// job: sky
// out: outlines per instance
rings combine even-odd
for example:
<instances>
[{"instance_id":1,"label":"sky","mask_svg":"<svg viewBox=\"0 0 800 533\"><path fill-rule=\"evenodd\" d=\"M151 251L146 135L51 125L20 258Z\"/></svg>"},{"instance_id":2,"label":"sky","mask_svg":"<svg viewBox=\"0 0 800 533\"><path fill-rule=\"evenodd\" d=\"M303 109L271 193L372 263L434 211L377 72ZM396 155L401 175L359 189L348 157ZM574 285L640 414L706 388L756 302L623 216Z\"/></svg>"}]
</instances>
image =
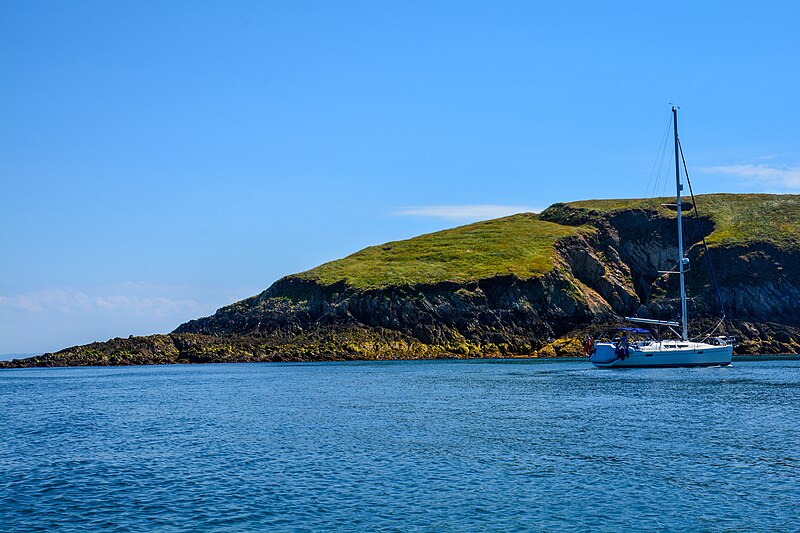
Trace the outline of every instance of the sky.
<instances>
[{"instance_id":1,"label":"sky","mask_svg":"<svg viewBox=\"0 0 800 533\"><path fill-rule=\"evenodd\" d=\"M521 211L538 211L553 203L585 199L653 196L653 175L673 102L680 106L680 133L696 193L725 192L800 193L800 2L667 2L273 1L4 1L0 2L0 354L41 353L108 338L169 332L184 322L266 289L275 280L376 244Z\"/></svg>"}]
</instances>

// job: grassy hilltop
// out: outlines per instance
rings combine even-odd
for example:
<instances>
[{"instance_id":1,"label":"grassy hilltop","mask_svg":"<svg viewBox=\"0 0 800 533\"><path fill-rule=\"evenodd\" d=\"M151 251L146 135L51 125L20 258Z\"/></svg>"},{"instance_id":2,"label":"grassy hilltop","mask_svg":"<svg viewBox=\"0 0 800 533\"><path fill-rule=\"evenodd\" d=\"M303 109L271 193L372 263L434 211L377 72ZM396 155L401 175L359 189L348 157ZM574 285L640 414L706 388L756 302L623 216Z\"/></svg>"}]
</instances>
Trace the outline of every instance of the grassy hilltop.
<instances>
[{"instance_id":1,"label":"grassy hilltop","mask_svg":"<svg viewBox=\"0 0 800 533\"><path fill-rule=\"evenodd\" d=\"M553 268L556 241L564 237L578 234L581 230L590 231L589 227L577 228L540 220L537 214L526 213L480 222L400 241L389 242L382 245L369 247L342 259L330 262L294 276L301 279L312 280L323 285L344 281L351 287L361 289L374 289L397 285L433 284L446 281L461 283L501 275L513 275L523 279L544 274Z\"/></svg>"},{"instance_id":2,"label":"grassy hilltop","mask_svg":"<svg viewBox=\"0 0 800 533\"><path fill-rule=\"evenodd\" d=\"M539 215L527 213L471 224L409 239L366 248L344 258L292 276L326 285L343 282L356 289L372 289L400 285L432 284L445 281L460 283L504 275L513 275L521 279L542 275L554 268L556 242L565 237L592 233L597 230L591 223L615 213L634 210L651 212L662 218L676 218L676 212L663 205L675 202L674 198L590 200L567 203L567 207L586 214L574 226L541 219ZM736 194L696 195L699 213L713 222L713 232L706 238L709 245L723 247L767 243L786 251L800 250L800 195ZM692 212L684 212L685 225L693 227Z\"/></svg>"}]
</instances>

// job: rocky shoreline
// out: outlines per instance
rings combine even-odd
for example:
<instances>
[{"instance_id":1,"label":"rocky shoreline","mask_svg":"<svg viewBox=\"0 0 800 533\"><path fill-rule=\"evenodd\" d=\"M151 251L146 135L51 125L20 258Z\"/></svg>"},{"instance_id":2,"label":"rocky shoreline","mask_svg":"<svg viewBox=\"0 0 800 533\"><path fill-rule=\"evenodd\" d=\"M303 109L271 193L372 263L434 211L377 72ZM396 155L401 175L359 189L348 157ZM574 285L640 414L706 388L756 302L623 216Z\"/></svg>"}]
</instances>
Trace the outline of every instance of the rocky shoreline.
<instances>
[{"instance_id":1,"label":"rocky shoreline","mask_svg":"<svg viewBox=\"0 0 800 533\"><path fill-rule=\"evenodd\" d=\"M215 339L200 335L167 334L142 337L120 338L71 348L54 353L0 362L0 369L24 368L128 366L187 364L252 363L296 363L350 361L382 361L472 359L498 360L509 359L587 359L582 350L582 341L576 338L559 339L532 353L526 354L503 353L499 350L476 345L471 352L464 354L437 347L417 343L400 341L381 343L380 349L366 350L351 349L345 352L340 345L335 351L321 349L316 346L305 350L296 346L291 350L280 349L257 339L239 338ZM766 354L737 350L733 360L751 360L791 358L800 357L797 352L779 352Z\"/></svg>"}]
</instances>

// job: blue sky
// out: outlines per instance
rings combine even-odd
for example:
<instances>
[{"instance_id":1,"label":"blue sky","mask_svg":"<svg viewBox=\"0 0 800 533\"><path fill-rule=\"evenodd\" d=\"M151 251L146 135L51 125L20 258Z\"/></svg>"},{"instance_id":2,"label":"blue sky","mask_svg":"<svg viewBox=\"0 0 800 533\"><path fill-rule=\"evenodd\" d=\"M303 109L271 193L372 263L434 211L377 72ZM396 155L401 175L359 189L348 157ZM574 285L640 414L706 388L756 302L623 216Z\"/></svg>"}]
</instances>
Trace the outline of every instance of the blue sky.
<instances>
[{"instance_id":1,"label":"blue sky","mask_svg":"<svg viewBox=\"0 0 800 533\"><path fill-rule=\"evenodd\" d=\"M171 331L181 323L263 290L277 279L375 244L522 210L538 210L555 202L592 198L650 196L648 183L669 117L669 102L679 103L681 134L696 192L800 192L800 2L350 2L6 1L0 3L0 353L44 352L96 340Z\"/></svg>"}]
</instances>

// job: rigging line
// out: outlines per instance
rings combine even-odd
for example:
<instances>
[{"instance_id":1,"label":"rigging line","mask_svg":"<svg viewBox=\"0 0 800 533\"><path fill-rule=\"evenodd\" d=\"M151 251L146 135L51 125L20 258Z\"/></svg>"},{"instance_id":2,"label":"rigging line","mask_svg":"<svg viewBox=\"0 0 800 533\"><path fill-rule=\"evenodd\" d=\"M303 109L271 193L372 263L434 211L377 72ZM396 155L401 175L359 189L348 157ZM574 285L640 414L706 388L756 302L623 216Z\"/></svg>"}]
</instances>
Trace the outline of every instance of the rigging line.
<instances>
[{"instance_id":1,"label":"rigging line","mask_svg":"<svg viewBox=\"0 0 800 533\"><path fill-rule=\"evenodd\" d=\"M659 164L658 172L654 181L653 188L652 197L656 197L657 195L659 179L663 179L667 182L667 179L662 172L664 165L664 161L667 156L667 147L669 136L669 127L667 128L662 147L661 158Z\"/></svg>"},{"instance_id":2,"label":"rigging line","mask_svg":"<svg viewBox=\"0 0 800 533\"><path fill-rule=\"evenodd\" d=\"M711 328L708 329L699 336L699 342L703 342L709 338L719 327L723 322L723 320L719 320L716 324L716 325Z\"/></svg>"},{"instance_id":3,"label":"rigging line","mask_svg":"<svg viewBox=\"0 0 800 533\"><path fill-rule=\"evenodd\" d=\"M674 163L670 157L669 160L668 172L666 173L662 188L661 197L666 198L666 194L667 188L670 182L670 174L674 174L672 167Z\"/></svg>"},{"instance_id":4,"label":"rigging line","mask_svg":"<svg viewBox=\"0 0 800 533\"><path fill-rule=\"evenodd\" d=\"M683 165L686 178L693 204L696 222L700 233L710 273L710 276L715 290L726 332L726 336L730 336L730 330L719 287L710 257L710 251L707 245L705 237L697 208L697 204L693 192L692 186L689 177L688 170L680 141L678 139L678 145Z\"/></svg>"},{"instance_id":5,"label":"rigging line","mask_svg":"<svg viewBox=\"0 0 800 533\"><path fill-rule=\"evenodd\" d=\"M655 196L655 193L663 164L671 121L671 116L669 116L667 122L662 141L651 171L647 184L644 197L649 198ZM650 191L651 181L653 184L653 191L652 196ZM656 166L658 170L656 173Z\"/></svg>"},{"instance_id":6,"label":"rigging line","mask_svg":"<svg viewBox=\"0 0 800 533\"><path fill-rule=\"evenodd\" d=\"M656 197L659 185L659 181L662 177L662 170L664 166L664 161L667 151L667 143L668 143L671 119L671 116L667 123L662 141L660 155L658 161L658 169L654 178L652 192L648 194L651 197Z\"/></svg>"},{"instance_id":7,"label":"rigging line","mask_svg":"<svg viewBox=\"0 0 800 533\"><path fill-rule=\"evenodd\" d=\"M672 122L672 117L670 112L667 116L667 120L665 125L658 152L654 161L645 191L645 198L655 198L657 195L657 191L662 174L662 170L664 166L664 160L666 156L670 130ZM640 306L645 305L651 299L650 288L646 286L643 291L644 295L644 300L640 299L636 286L634 284L634 292L639 300ZM645 230L648 234L652 229L652 219L648 218L645 224Z\"/></svg>"}]
</instances>

